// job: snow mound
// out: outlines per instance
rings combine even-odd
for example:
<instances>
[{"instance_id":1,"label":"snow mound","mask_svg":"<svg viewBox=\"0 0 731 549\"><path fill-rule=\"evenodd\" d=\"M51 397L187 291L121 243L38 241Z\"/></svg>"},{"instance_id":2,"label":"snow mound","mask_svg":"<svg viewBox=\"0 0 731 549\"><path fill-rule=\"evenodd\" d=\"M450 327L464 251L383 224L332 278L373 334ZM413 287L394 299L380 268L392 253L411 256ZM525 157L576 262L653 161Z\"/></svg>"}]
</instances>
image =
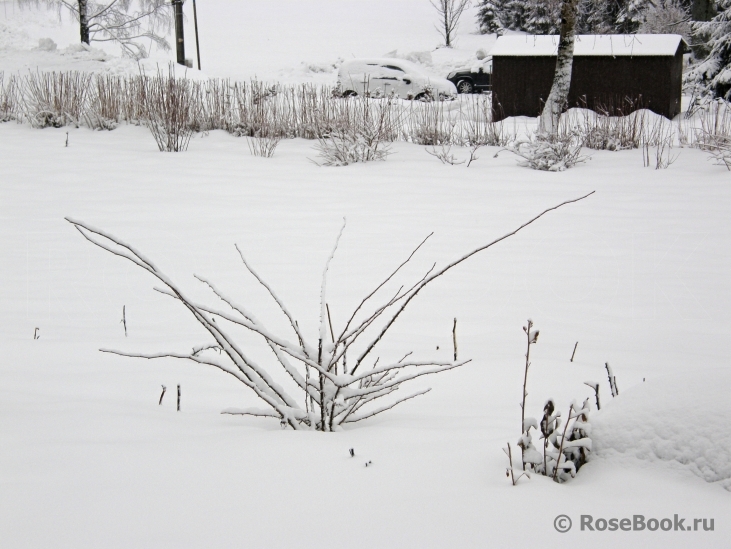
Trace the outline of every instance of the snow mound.
<instances>
[{"instance_id":1,"label":"snow mound","mask_svg":"<svg viewBox=\"0 0 731 549\"><path fill-rule=\"evenodd\" d=\"M667 377L641 384L607 403L601 412L592 416L594 449L597 456L614 457L626 455L649 461L666 461L680 464L708 482L718 482L726 489L731 491L731 402L727 392L731 384L731 372L724 370L695 370L687 375Z\"/></svg>"},{"instance_id":2,"label":"snow mound","mask_svg":"<svg viewBox=\"0 0 731 549\"><path fill-rule=\"evenodd\" d=\"M52 39L48 38L40 38L37 48L33 48L34 51L41 51L52 52L57 50L57 44Z\"/></svg>"},{"instance_id":3,"label":"snow mound","mask_svg":"<svg viewBox=\"0 0 731 549\"><path fill-rule=\"evenodd\" d=\"M101 49L95 48L83 43L70 44L62 53L64 55L70 56L76 59L79 59L104 62L110 59L109 55Z\"/></svg>"},{"instance_id":4,"label":"snow mound","mask_svg":"<svg viewBox=\"0 0 731 549\"><path fill-rule=\"evenodd\" d=\"M335 62L316 63L312 63L302 62L303 73L324 74L335 73L344 60L342 58L338 58Z\"/></svg>"},{"instance_id":5,"label":"snow mound","mask_svg":"<svg viewBox=\"0 0 731 549\"><path fill-rule=\"evenodd\" d=\"M400 52L399 50L394 50L384 55L384 57L408 60L414 63L423 65L428 67L433 65L432 55L430 51L414 51L407 53Z\"/></svg>"},{"instance_id":6,"label":"snow mound","mask_svg":"<svg viewBox=\"0 0 731 549\"><path fill-rule=\"evenodd\" d=\"M33 43L27 32L22 29L19 29L12 24L7 24L0 21L0 50L10 50L28 48Z\"/></svg>"}]
</instances>

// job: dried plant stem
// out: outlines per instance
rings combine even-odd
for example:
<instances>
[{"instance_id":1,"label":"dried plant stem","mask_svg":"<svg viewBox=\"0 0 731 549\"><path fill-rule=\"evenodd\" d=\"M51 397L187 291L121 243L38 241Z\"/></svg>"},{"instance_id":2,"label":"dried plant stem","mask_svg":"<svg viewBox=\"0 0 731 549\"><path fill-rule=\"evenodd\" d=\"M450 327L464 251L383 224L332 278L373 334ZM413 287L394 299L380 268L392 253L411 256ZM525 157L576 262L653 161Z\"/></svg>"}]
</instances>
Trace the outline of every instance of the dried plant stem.
<instances>
[{"instance_id":1,"label":"dried plant stem","mask_svg":"<svg viewBox=\"0 0 731 549\"><path fill-rule=\"evenodd\" d=\"M454 361L457 361L457 341L456 332L457 324L457 320L458 319L454 318L454 321L452 333L453 337Z\"/></svg>"},{"instance_id":2,"label":"dried plant stem","mask_svg":"<svg viewBox=\"0 0 731 549\"><path fill-rule=\"evenodd\" d=\"M599 383L591 382L585 382L584 384L588 386L594 390L595 394L595 400L597 408L597 410L600 410L600 402L599 391L600 387Z\"/></svg>"},{"instance_id":3,"label":"dried plant stem","mask_svg":"<svg viewBox=\"0 0 731 549\"><path fill-rule=\"evenodd\" d=\"M561 438L561 442L559 447L558 454L556 462L556 466L554 470L553 479L554 481L559 482L557 477L560 466L561 457L563 456L563 448L569 423L571 422L572 416L572 412L574 411L574 407L573 402L570 407L568 416L564 426L564 429Z\"/></svg>"}]
</instances>

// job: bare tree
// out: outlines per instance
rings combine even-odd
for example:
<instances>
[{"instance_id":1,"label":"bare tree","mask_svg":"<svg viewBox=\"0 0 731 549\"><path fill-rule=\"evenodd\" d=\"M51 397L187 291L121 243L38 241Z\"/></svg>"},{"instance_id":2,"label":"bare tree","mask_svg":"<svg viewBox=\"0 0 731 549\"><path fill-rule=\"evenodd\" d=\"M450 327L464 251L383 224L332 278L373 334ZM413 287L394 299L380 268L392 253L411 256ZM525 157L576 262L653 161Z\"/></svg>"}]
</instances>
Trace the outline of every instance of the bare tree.
<instances>
[{"instance_id":1,"label":"bare tree","mask_svg":"<svg viewBox=\"0 0 731 549\"><path fill-rule=\"evenodd\" d=\"M650 5L645 12L645 17L638 30L639 33L650 34L681 34L685 40L690 43L692 31L691 22L692 17L689 9L679 0L656 0L655 3Z\"/></svg>"},{"instance_id":2,"label":"bare tree","mask_svg":"<svg viewBox=\"0 0 731 549\"><path fill-rule=\"evenodd\" d=\"M184 353L137 354L110 350L104 351L120 355L151 359L169 357L187 360L219 369L246 385L266 404L266 408L227 409L222 413L277 418L284 427L324 431L338 430L343 425L360 421L384 412L403 402L424 394L431 389L423 389L400 396L394 394L405 383L423 376L447 371L463 365L470 361L407 360L411 353L406 353L399 361L372 360L374 351L409 304L427 285L470 257L510 237L551 211L589 196L594 192L547 209L511 232L462 256L441 268L432 265L419 280L388 290L396 284L394 278L430 237L425 238L398 267L361 301L340 329L333 331L327 298L327 274L342 234L342 228L323 270L320 294L319 330L314 340L309 340L289 310L267 282L257 274L237 248L244 267L271 297L287 321L291 330L289 337L272 333L248 310L225 295L211 282L201 277L195 277L210 289L220 302L219 307L197 303L190 298L149 260L131 246L112 236L79 221L66 218L88 241L113 254L125 258L154 276L164 287L157 290L182 304L204 328L213 340ZM284 386L235 339L231 327L246 330L261 337L288 379L302 394L298 397L290 395ZM373 304L376 294L383 296L379 304Z\"/></svg>"},{"instance_id":3,"label":"bare tree","mask_svg":"<svg viewBox=\"0 0 731 549\"><path fill-rule=\"evenodd\" d=\"M555 72L552 86L539 120L539 127L542 134L554 135L558 128L558 122L563 109L566 105L571 81L575 36L577 8L578 0L563 0L561 11L561 24Z\"/></svg>"},{"instance_id":4,"label":"bare tree","mask_svg":"<svg viewBox=\"0 0 731 549\"><path fill-rule=\"evenodd\" d=\"M101 2L90 0L21 0L24 4L42 5L59 10L59 15L63 12L69 13L79 24L81 42L89 45L93 42L114 42L121 46L124 53L136 59L148 56L148 48L141 42L146 40L167 51L170 47L165 36L171 29L172 18L169 0L109 0Z\"/></svg>"},{"instance_id":5,"label":"bare tree","mask_svg":"<svg viewBox=\"0 0 731 549\"><path fill-rule=\"evenodd\" d=\"M458 26L458 22L461 16L470 3L470 0L430 0L430 2L437 11L440 21L436 27L443 38L447 47L451 47L454 35Z\"/></svg>"}]
</instances>

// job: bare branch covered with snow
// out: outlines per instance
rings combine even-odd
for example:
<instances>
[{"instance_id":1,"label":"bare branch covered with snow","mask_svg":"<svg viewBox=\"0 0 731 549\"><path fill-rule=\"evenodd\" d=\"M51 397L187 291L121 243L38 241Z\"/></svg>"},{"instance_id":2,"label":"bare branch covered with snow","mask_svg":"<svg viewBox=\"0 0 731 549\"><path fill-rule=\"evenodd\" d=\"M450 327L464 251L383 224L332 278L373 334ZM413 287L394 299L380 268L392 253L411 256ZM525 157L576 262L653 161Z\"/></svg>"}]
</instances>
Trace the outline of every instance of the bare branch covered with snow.
<instances>
[{"instance_id":1,"label":"bare branch covered with snow","mask_svg":"<svg viewBox=\"0 0 731 549\"><path fill-rule=\"evenodd\" d=\"M406 353L400 360L378 364L381 359L365 362L415 296L431 282L470 257L508 238L549 212L567 204L579 201L593 193L567 201L546 210L507 234L460 257L440 269L432 268L414 284L402 285L383 302L368 309L374 297L410 261L426 240L422 241L404 262L359 303L342 328L337 331L332 328L327 299L327 273L338 246L342 229L323 270L319 324L316 343L311 344L287 307L271 286L262 279L239 252L245 267L267 291L289 323L296 340L273 333L249 310L226 295L211 282L197 275L197 279L208 287L223 306L198 303L187 297L179 287L139 251L115 237L80 221L66 218L89 242L115 255L127 259L156 278L164 287L156 289L180 302L208 332L212 341L192 348L188 353L175 352L144 354L102 349L103 352L145 359L176 358L214 367L234 377L252 390L268 406L263 409L226 409L223 413L261 416L279 418L282 425L297 429L334 431L346 424L361 421L389 410L401 403L427 393L430 389L420 389L402 396L395 394L404 384L421 377L448 371L467 364L470 360L448 361L410 359L412 352ZM245 329L259 337L271 349L275 363L285 371L286 386L275 379L271 366L257 361L250 352L237 342L232 327ZM357 344L360 351L352 367L348 368L346 351ZM293 386L298 394L289 394Z\"/></svg>"}]
</instances>

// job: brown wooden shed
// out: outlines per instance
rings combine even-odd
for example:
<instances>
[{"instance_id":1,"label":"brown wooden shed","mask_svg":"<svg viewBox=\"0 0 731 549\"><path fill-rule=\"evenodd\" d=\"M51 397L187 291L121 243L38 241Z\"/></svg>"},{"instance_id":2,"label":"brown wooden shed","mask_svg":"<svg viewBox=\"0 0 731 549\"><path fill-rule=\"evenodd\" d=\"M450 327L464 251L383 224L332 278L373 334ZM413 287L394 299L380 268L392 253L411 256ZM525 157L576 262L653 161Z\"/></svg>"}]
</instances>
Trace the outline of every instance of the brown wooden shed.
<instances>
[{"instance_id":1,"label":"brown wooden shed","mask_svg":"<svg viewBox=\"0 0 731 549\"><path fill-rule=\"evenodd\" d=\"M682 80L683 55L689 48L680 35L576 35L572 76L567 107L583 107L612 114L626 114L641 107L671 119L680 112ZM538 116L551 89L555 67L559 36L509 35L498 38L490 53L493 59L492 88L493 120L499 120L511 116Z\"/></svg>"}]
</instances>

